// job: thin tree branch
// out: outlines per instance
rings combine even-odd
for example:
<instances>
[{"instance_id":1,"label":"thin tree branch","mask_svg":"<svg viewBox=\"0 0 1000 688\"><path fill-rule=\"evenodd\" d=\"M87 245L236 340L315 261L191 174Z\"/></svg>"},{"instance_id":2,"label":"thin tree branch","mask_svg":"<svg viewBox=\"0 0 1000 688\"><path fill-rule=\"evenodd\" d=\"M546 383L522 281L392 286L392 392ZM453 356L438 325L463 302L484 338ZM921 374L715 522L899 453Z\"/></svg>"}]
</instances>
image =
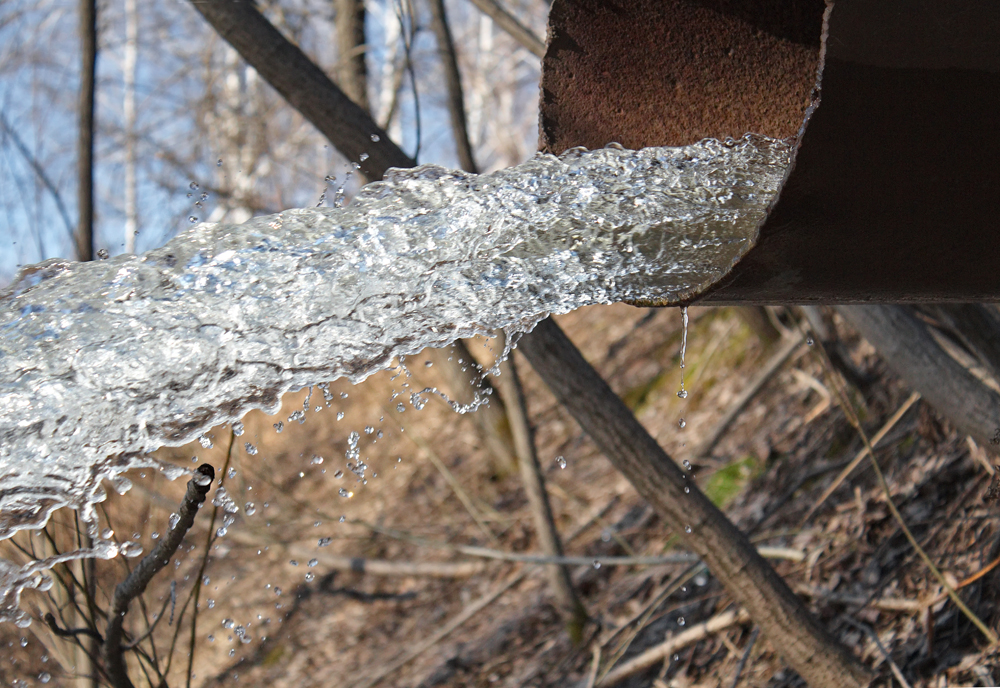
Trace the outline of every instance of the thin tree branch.
<instances>
[{"instance_id":1,"label":"thin tree branch","mask_svg":"<svg viewBox=\"0 0 1000 688\"><path fill-rule=\"evenodd\" d=\"M469 139L460 70L443 0L429 0L432 21L431 25L436 38L439 54L444 72L447 95L447 104L460 165L466 172L479 173Z\"/></svg>"},{"instance_id":2,"label":"thin tree branch","mask_svg":"<svg viewBox=\"0 0 1000 688\"><path fill-rule=\"evenodd\" d=\"M402 151L359 105L352 102L309 57L283 35L247 0L192 0L193 6L244 59L295 108L335 145L337 149L350 160L359 162L361 171L369 180L381 179L390 167L408 168L414 166L414 161Z\"/></svg>"},{"instance_id":3,"label":"thin tree branch","mask_svg":"<svg viewBox=\"0 0 1000 688\"><path fill-rule=\"evenodd\" d=\"M607 674L597 685L602 687L614 685L633 675L651 667L671 656L675 651L699 642L709 636L734 626L750 621L750 616L744 609L734 610L721 613L702 623L697 624L684 631L645 651Z\"/></svg>"},{"instance_id":4,"label":"thin tree branch","mask_svg":"<svg viewBox=\"0 0 1000 688\"><path fill-rule=\"evenodd\" d=\"M544 57L545 51L545 43L511 14L496 0L470 0L473 4L524 47L539 58Z\"/></svg>"},{"instance_id":5,"label":"thin tree branch","mask_svg":"<svg viewBox=\"0 0 1000 688\"><path fill-rule=\"evenodd\" d=\"M187 490L178 512L179 520L123 582L116 587L105 635L104 652L104 664L114 688L134 688L128 676L123 654L124 621L130 602L143 593L154 576L167 565L191 527L200 506L205 500L214 478L214 468L208 464L202 464L197 470L198 474L188 482Z\"/></svg>"},{"instance_id":6,"label":"thin tree branch","mask_svg":"<svg viewBox=\"0 0 1000 688\"><path fill-rule=\"evenodd\" d=\"M93 232L94 206L94 126L96 79L97 41L97 0L80 0L80 11L79 24L81 47L81 77L78 131L78 222L76 234L76 245L77 261L91 261L94 255Z\"/></svg>"},{"instance_id":7,"label":"thin tree branch","mask_svg":"<svg viewBox=\"0 0 1000 688\"><path fill-rule=\"evenodd\" d=\"M27 147L7 120L5 114L0 110L0 126L10 138L13 143L37 176L39 180L52 196L58 212L65 225L70 238L74 236L74 227L60 193L39 162Z\"/></svg>"}]
</instances>

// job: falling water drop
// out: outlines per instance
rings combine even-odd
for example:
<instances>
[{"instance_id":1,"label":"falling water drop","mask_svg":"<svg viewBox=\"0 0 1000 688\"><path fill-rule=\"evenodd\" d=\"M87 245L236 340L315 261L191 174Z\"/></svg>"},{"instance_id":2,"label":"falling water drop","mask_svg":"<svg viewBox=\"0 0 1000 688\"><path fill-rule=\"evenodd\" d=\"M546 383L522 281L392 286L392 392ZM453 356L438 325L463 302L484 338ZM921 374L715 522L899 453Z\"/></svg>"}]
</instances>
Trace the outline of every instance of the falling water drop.
<instances>
[{"instance_id":1,"label":"falling water drop","mask_svg":"<svg viewBox=\"0 0 1000 688\"><path fill-rule=\"evenodd\" d=\"M566 459L562 456L558 456L555 460L560 469L565 469L567 465Z\"/></svg>"},{"instance_id":2,"label":"falling water drop","mask_svg":"<svg viewBox=\"0 0 1000 688\"><path fill-rule=\"evenodd\" d=\"M381 137L377 134L372 134L369 139L373 142L379 142Z\"/></svg>"},{"instance_id":3,"label":"falling water drop","mask_svg":"<svg viewBox=\"0 0 1000 688\"><path fill-rule=\"evenodd\" d=\"M682 418L678 421L678 426L682 429L686 427L686 420Z\"/></svg>"},{"instance_id":4,"label":"falling water drop","mask_svg":"<svg viewBox=\"0 0 1000 688\"><path fill-rule=\"evenodd\" d=\"M689 320L687 306L681 307L682 319L682 343L680 353L680 362L681 376L680 389L677 393L677 396L682 399L686 399L688 394L684 387L684 372L687 341Z\"/></svg>"}]
</instances>

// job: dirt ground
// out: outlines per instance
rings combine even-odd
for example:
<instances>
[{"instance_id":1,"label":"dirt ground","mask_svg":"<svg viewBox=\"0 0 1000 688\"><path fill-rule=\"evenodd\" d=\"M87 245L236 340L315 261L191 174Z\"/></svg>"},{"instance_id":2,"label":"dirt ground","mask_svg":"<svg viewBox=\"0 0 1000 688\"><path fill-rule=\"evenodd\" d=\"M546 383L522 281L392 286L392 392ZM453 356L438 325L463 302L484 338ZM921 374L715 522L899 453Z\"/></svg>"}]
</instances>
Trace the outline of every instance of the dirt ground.
<instances>
[{"instance_id":1,"label":"dirt ground","mask_svg":"<svg viewBox=\"0 0 1000 688\"><path fill-rule=\"evenodd\" d=\"M612 565L601 558L678 554L677 539L586 437L519 356L514 357L523 381L553 510L568 553L594 561L570 572L590 619L580 642L572 643L537 565L473 558L453 551L454 545L474 545L505 553L537 553L533 522L519 476L487 456L470 420L433 396L420 411L409 402L409 393L435 383L435 369L417 355L406 362L408 371L385 371L356 388L342 381L286 395L280 414L249 413L238 437L228 425L208 433L212 448L196 444L159 452L161 459L190 467L209 461L239 511L205 504L173 564L157 577L128 621L137 637L159 613L165 618L153 635L160 665L173 656L167 686L185 686L192 651L191 685L394 687L586 686L610 670L734 607L710 573L691 564ZM879 684L921 686L998 685L1000 654L946 596L897 523L867 458L821 502L821 496L864 445L832 397L821 361L804 342L739 415L707 459L691 453L779 346L764 347L733 309L691 308L684 382L690 396L680 399L680 311L618 306L586 308L557 320L672 458L691 461L697 482L757 544L779 553L772 563L829 629L879 672ZM993 459L917 400L892 426L875 450L895 503L918 542L971 610L997 629L996 509L985 501ZM615 684L629 687L804 686L750 621L710 632ZM2 685L90 685L71 676L86 660L40 621L45 611L70 603L50 592L28 591L22 605L36 617L30 628L0 627ZM122 496L110 489L104 516L121 541L135 538L148 553L182 496L185 480L170 482L152 468L129 475L134 487ZM873 380L852 394L869 437L875 435L911 397L865 343L838 320L838 332L857 368ZM21 533L15 541L39 553L72 546L73 515L60 513L46 535ZM102 605L136 559L118 558L96 564L97 600ZM145 680L134 656L128 661L138 686ZM191 632L192 614L197 591L197 628ZM408 565L441 562L436 570Z\"/></svg>"}]
</instances>

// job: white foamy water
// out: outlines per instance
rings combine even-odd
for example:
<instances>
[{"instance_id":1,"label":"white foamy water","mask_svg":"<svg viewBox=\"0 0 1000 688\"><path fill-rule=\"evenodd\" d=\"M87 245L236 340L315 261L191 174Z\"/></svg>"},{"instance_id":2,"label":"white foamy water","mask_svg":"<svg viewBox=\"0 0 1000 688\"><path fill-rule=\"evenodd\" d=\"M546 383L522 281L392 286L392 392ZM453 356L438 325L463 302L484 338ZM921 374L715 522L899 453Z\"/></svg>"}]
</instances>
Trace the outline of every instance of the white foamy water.
<instances>
[{"instance_id":1,"label":"white foamy water","mask_svg":"<svg viewBox=\"0 0 1000 688\"><path fill-rule=\"evenodd\" d=\"M393 172L385 181L366 186L348 208L291 210L238 225L197 225L154 252L89 263L50 261L24 270L0 299L0 537L43 525L53 509L71 505L97 530L92 507L102 496L101 482L134 467L152 464L145 451L188 442L212 426L238 419L252 408L275 412L282 392L344 376L356 382L388 366L395 357L500 328L523 333L548 314L624 300L675 302L695 294L721 277L751 245L786 173L792 151L788 143L750 136L735 142L706 141L682 148L575 150L560 156L540 155L517 167L478 177L433 166ZM0 619L11 617L19 588L38 580L36 570L0 568Z\"/></svg>"}]
</instances>

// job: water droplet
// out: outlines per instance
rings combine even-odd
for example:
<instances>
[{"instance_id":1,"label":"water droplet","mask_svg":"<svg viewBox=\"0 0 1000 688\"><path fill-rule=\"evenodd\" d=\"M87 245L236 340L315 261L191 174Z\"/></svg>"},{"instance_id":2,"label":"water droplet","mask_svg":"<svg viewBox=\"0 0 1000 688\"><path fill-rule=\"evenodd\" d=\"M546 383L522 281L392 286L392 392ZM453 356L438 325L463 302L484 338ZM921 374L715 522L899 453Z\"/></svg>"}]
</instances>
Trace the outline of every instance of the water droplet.
<instances>
[{"instance_id":1,"label":"water droplet","mask_svg":"<svg viewBox=\"0 0 1000 688\"><path fill-rule=\"evenodd\" d=\"M694 531L692 531L692 527L689 525L685 525L684 528L684 532L688 534L690 534Z\"/></svg>"},{"instance_id":2,"label":"water droplet","mask_svg":"<svg viewBox=\"0 0 1000 688\"><path fill-rule=\"evenodd\" d=\"M327 537L325 537L318 540L317 548L318 547L324 547L328 546L331 542L333 538Z\"/></svg>"},{"instance_id":3,"label":"water droplet","mask_svg":"<svg viewBox=\"0 0 1000 688\"><path fill-rule=\"evenodd\" d=\"M684 489L684 493L686 494L690 494L690 488L689 486L685 486Z\"/></svg>"},{"instance_id":4,"label":"water droplet","mask_svg":"<svg viewBox=\"0 0 1000 688\"><path fill-rule=\"evenodd\" d=\"M205 575L206 576L203 576L202 582L204 586L208 586L209 585L211 581L209 576Z\"/></svg>"},{"instance_id":5,"label":"water droplet","mask_svg":"<svg viewBox=\"0 0 1000 688\"><path fill-rule=\"evenodd\" d=\"M283 430L283 423L284 422L280 421L278 422L273 424L273 427L277 433L281 433Z\"/></svg>"},{"instance_id":6,"label":"water droplet","mask_svg":"<svg viewBox=\"0 0 1000 688\"><path fill-rule=\"evenodd\" d=\"M567 465L566 459L562 456L558 456L555 460L560 469L565 469Z\"/></svg>"},{"instance_id":7,"label":"water droplet","mask_svg":"<svg viewBox=\"0 0 1000 688\"><path fill-rule=\"evenodd\" d=\"M343 471L338 469L334 472L333 477L337 479L339 479L343 477Z\"/></svg>"},{"instance_id":8,"label":"water droplet","mask_svg":"<svg viewBox=\"0 0 1000 688\"><path fill-rule=\"evenodd\" d=\"M359 160L362 162L367 161L365 160L369 159L369 155L367 153L363 153L359 155Z\"/></svg>"},{"instance_id":9,"label":"water droplet","mask_svg":"<svg viewBox=\"0 0 1000 688\"><path fill-rule=\"evenodd\" d=\"M371 435L375 431L374 427L370 426L366 426L364 429L366 435Z\"/></svg>"},{"instance_id":10,"label":"water droplet","mask_svg":"<svg viewBox=\"0 0 1000 688\"><path fill-rule=\"evenodd\" d=\"M189 188L192 190L197 190L200 188L198 183L193 181L189 183Z\"/></svg>"},{"instance_id":11,"label":"water droplet","mask_svg":"<svg viewBox=\"0 0 1000 688\"><path fill-rule=\"evenodd\" d=\"M336 420L338 421L342 420L345 416L345 414L343 411L339 411L336 416Z\"/></svg>"},{"instance_id":12,"label":"water droplet","mask_svg":"<svg viewBox=\"0 0 1000 688\"><path fill-rule=\"evenodd\" d=\"M246 502L244 509L245 513L249 516L255 515L256 511L256 507L254 502Z\"/></svg>"},{"instance_id":13,"label":"water droplet","mask_svg":"<svg viewBox=\"0 0 1000 688\"><path fill-rule=\"evenodd\" d=\"M227 472L227 477L230 479L234 479L237 474L236 468L230 467Z\"/></svg>"},{"instance_id":14,"label":"water droplet","mask_svg":"<svg viewBox=\"0 0 1000 688\"><path fill-rule=\"evenodd\" d=\"M601 568L601 562L598 560L594 560L593 565L594 569L598 569Z\"/></svg>"},{"instance_id":15,"label":"water droplet","mask_svg":"<svg viewBox=\"0 0 1000 688\"><path fill-rule=\"evenodd\" d=\"M105 260L109 257L109 253L107 249L102 248L97 251L97 256L99 260Z\"/></svg>"},{"instance_id":16,"label":"water droplet","mask_svg":"<svg viewBox=\"0 0 1000 688\"><path fill-rule=\"evenodd\" d=\"M814 340L812 336L810 336L806 338L806 344L810 347L814 345Z\"/></svg>"},{"instance_id":17,"label":"water droplet","mask_svg":"<svg viewBox=\"0 0 1000 688\"><path fill-rule=\"evenodd\" d=\"M258 450L256 446L251 443L247 442L245 445L245 449L247 454L252 456L257 454Z\"/></svg>"},{"instance_id":18,"label":"water droplet","mask_svg":"<svg viewBox=\"0 0 1000 688\"><path fill-rule=\"evenodd\" d=\"M46 684L51 681L51 675L47 672L43 672L38 675L38 679L40 683Z\"/></svg>"},{"instance_id":19,"label":"water droplet","mask_svg":"<svg viewBox=\"0 0 1000 688\"><path fill-rule=\"evenodd\" d=\"M684 389L682 389L677 392L677 396L682 399L686 399L688 396L688 391Z\"/></svg>"},{"instance_id":20,"label":"water droplet","mask_svg":"<svg viewBox=\"0 0 1000 688\"><path fill-rule=\"evenodd\" d=\"M689 471L692 469L692 465L690 461L685 459L682 463L684 469Z\"/></svg>"},{"instance_id":21,"label":"water droplet","mask_svg":"<svg viewBox=\"0 0 1000 688\"><path fill-rule=\"evenodd\" d=\"M323 463L325 459L321 456L316 455L312 457L311 462L312 465L319 465Z\"/></svg>"},{"instance_id":22,"label":"water droplet","mask_svg":"<svg viewBox=\"0 0 1000 688\"><path fill-rule=\"evenodd\" d=\"M397 403L396 408L397 412L402 413L405 411L405 405L402 403Z\"/></svg>"},{"instance_id":23,"label":"water droplet","mask_svg":"<svg viewBox=\"0 0 1000 688\"><path fill-rule=\"evenodd\" d=\"M381 137L377 134L372 134L369 139L373 142L379 142Z\"/></svg>"},{"instance_id":24,"label":"water droplet","mask_svg":"<svg viewBox=\"0 0 1000 688\"><path fill-rule=\"evenodd\" d=\"M298 566L299 564L300 563L296 560L290 560L289 563L292 566Z\"/></svg>"},{"instance_id":25,"label":"water droplet","mask_svg":"<svg viewBox=\"0 0 1000 688\"><path fill-rule=\"evenodd\" d=\"M311 568L317 566L319 562L318 563L318 559L313 558L308 561L307 566Z\"/></svg>"},{"instance_id":26,"label":"water droplet","mask_svg":"<svg viewBox=\"0 0 1000 688\"><path fill-rule=\"evenodd\" d=\"M678 654L675 653L672 657L673 661L675 662L679 661L680 658Z\"/></svg>"},{"instance_id":27,"label":"water droplet","mask_svg":"<svg viewBox=\"0 0 1000 688\"><path fill-rule=\"evenodd\" d=\"M176 513L172 513L169 517L168 521L170 530L175 529L180 520L180 516Z\"/></svg>"},{"instance_id":28,"label":"water droplet","mask_svg":"<svg viewBox=\"0 0 1000 688\"><path fill-rule=\"evenodd\" d=\"M202 447L207 449L214 447L212 440L206 435L202 435L198 438Z\"/></svg>"},{"instance_id":29,"label":"water droplet","mask_svg":"<svg viewBox=\"0 0 1000 688\"><path fill-rule=\"evenodd\" d=\"M221 158L217 160L217 167L221 167L223 164L223 158L222 160Z\"/></svg>"},{"instance_id":30,"label":"water droplet","mask_svg":"<svg viewBox=\"0 0 1000 688\"><path fill-rule=\"evenodd\" d=\"M685 626L686 624L684 617L678 617L677 622L679 626Z\"/></svg>"},{"instance_id":31,"label":"water droplet","mask_svg":"<svg viewBox=\"0 0 1000 688\"><path fill-rule=\"evenodd\" d=\"M235 628L235 622L231 619L227 618L222 621L222 626L227 629L231 630Z\"/></svg>"},{"instance_id":32,"label":"water droplet","mask_svg":"<svg viewBox=\"0 0 1000 688\"><path fill-rule=\"evenodd\" d=\"M345 392L341 392L343 393L340 393L340 397L343 399L347 399L349 395Z\"/></svg>"},{"instance_id":33,"label":"water droplet","mask_svg":"<svg viewBox=\"0 0 1000 688\"><path fill-rule=\"evenodd\" d=\"M340 488L338 492L341 497L345 498L349 498L353 496L353 492L348 491L344 488Z\"/></svg>"},{"instance_id":34,"label":"water droplet","mask_svg":"<svg viewBox=\"0 0 1000 688\"><path fill-rule=\"evenodd\" d=\"M128 558L134 558L138 556L142 553L143 549L141 543L130 541L121 544L119 547L119 553Z\"/></svg>"},{"instance_id":35,"label":"water droplet","mask_svg":"<svg viewBox=\"0 0 1000 688\"><path fill-rule=\"evenodd\" d=\"M682 429L686 427L686 420L682 418L678 421L678 426Z\"/></svg>"},{"instance_id":36,"label":"water droplet","mask_svg":"<svg viewBox=\"0 0 1000 688\"><path fill-rule=\"evenodd\" d=\"M306 582L312 582L315 578L315 574L311 572L307 572L304 577Z\"/></svg>"},{"instance_id":37,"label":"water droplet","mask_svg":"<svg viewBox=\"0 0 1000 688\"><path fill-rule=\"evenodd\" d=\"M188 217L188 219L189 223L193 224L198 222L198 217L192 215Z\"/></svg>"},{"instance_id":38,"label":"water droplet","mask_svg":"<svg viewBox=\"0 0 1000 688\"><path fill-rule=\"evenodd\" d=\"M102 539L110 539L114 536L114 532L111 528L106 528L101 531L101 535L100 535Z\"/></svg>"},{"instance_id":39,"label":"water droplet","mask_svg":"<svg viewBox=\"0 0 1000 688\"><path fill-rule=\"evenodd\" d=\"M245 425L240 421L235 421L232 425L232 430L234 435L238 437L243 435L245 431Z\"/></svg>"}]
</instances>

